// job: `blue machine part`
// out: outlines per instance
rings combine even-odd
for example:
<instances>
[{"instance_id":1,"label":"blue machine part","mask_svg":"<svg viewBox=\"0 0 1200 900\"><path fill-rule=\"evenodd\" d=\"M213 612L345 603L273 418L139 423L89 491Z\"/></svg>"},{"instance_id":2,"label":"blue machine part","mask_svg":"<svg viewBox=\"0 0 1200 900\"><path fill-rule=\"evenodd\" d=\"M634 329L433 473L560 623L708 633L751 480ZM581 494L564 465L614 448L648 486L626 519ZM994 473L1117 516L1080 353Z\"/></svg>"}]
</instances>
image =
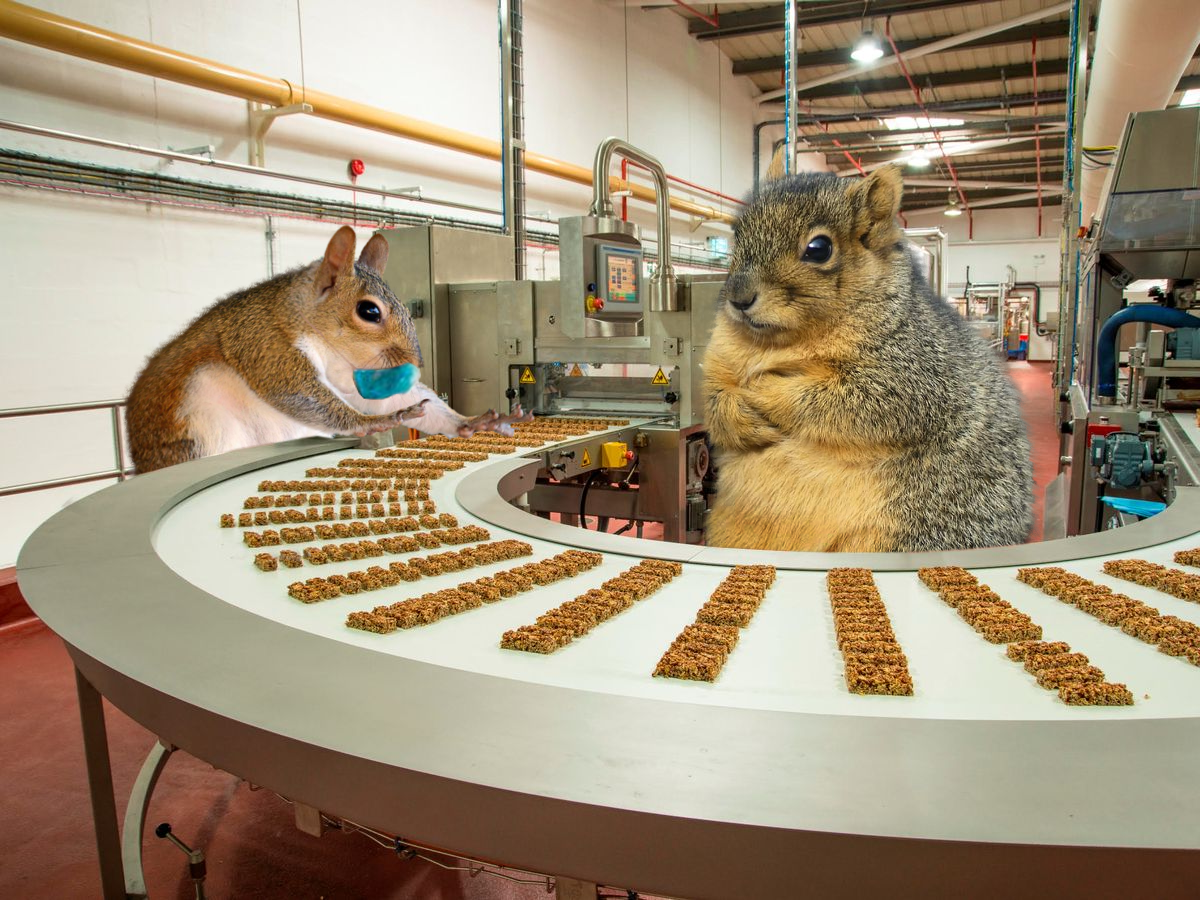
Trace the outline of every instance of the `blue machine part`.
<instances>
[{"instance_id":1,"label":"blue machine part","mask_svg":"<svg viewBox=\"0 0 1200 900\"><path fill-rule=\"evenodd\" d=\"M366 399L381 399L408 392L417 384L420 373L419 369L414 365L407 363L396 367L381 369L354 369L354 382L361 396Z\"/></svg>"},{"instance_id":2,"label":"blue machine part","mask_svg":"<svg viewBox=\"0 0 1200 900\"><path fill-rule=\"evenodd\" d=\"M1180 310L1149 304L1140 304L1122 309L1109 318L1102 327L1097 344L1097 395L1111 397L1116 396L1117 370L1117 356L1116 339L1121 326L1128 322L1148 322L1169 326L1173 328L1200 328L1200 319Z\"/></svg>"},{"instance_id":3,"label":"blue machine part","mask_svg":"<svg viewBox=\"0 0 1200 900\"><path fill-rule=\"evenodd\" d=\"M1096 468L1104 479L1114 486L1130 489L1138 487L1144 478L1150 478L1155 471L1149 443L1141 441L1137 435L1119 432L1103 436L1093 436L1089 446L1090 464Z\"/></svg>"},{"instance_id":4,"label":"blue machine part","mask_svg":"<svg viewBox=\"0 0 1200 900\"><path fill-rule=\"evenodd\" d=\"M1166 509L1166 504L1161 502L1135 499L1131 498L1109 497L1101 497L1101 502L1119 511L1136 515L1141 518L1148 518Z\"/></svg>"}]
</instances>

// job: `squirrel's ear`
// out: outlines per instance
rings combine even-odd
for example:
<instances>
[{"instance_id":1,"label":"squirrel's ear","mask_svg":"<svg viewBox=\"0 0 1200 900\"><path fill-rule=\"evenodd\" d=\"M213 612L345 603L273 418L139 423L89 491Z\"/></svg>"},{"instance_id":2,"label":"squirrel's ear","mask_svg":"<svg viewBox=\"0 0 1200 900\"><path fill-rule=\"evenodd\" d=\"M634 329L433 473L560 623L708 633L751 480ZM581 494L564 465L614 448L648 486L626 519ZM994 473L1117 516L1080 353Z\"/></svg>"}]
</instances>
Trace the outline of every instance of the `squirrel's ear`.
<instances>
[{"instance_id":1,"label":"squirrel's ear","mask_svg":"<svg viewBox=\"0 0 1200 900\"><path fill-rule=\"evenodd\" d=\"M852 194L858 202L861 213L860 221L864 229L861 239L864 244L872 248L880 248L894 243L897 237L895 220L900 208L903 187L900 166L889 164L874 171L851 188Z\"/></svg>"},{"instance_id":2,"label":"squirrel's ear","mask_svg":"<svg viewBox=\"0 0 1200 900\"><path fill-rule=\"evenodd\" d=\"M385 238L380 234L376 233L365 245L359 257L358 262L368 268L381 275L386 267L389 251L389 246Z\"/></svg>"},{"instance_id":3,"label":"squirrel's ear","mask_svg":"<svg viewBox=\"0 0 1200 900\"><path fill-rule=\"evenodd\" d=\"M855 186L854 190L872 219L891 221L899 212L903 187L901 168L893 163L873 171Z\"/></svg>"},{"instance_id":4,"label":"squirrel's ear","mask_svg":"<svg viewBox=\"0 0 1200 900\"><path fill-rule=\"evenodd\" d=\"M784 177L785 173L784 159L784 155L786 148L786 144L781 144L775 151L763 180L768 182L778 180Z\"/></svg>"},{"instance_id":5,"label":"squirrel's ear","mask_svg":"<svg viewBox=\"0 0 1200 900\"><path fill-rule=\"evenodd\" d=\"M316 287L319 294L331 288L339 277L346 275L353 266L356 240L353 230L348 226L343 226L337 231L328 244L316 276Z\"/></svg>"}]
</instances>

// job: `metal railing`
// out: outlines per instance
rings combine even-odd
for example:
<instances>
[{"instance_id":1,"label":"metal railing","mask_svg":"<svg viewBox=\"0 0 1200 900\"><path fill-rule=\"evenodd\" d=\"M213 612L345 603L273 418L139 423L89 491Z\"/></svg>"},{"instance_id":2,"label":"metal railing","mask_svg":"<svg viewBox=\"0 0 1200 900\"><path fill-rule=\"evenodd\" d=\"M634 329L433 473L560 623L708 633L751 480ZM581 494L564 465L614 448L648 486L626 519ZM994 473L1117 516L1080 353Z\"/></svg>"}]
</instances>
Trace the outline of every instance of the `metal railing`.
<instances>
[{"instance_id":1,"label":"metal railing","mask_svg":"<svg viewBox=\"0 0 1200 900\"><path fill-rule=\"evenodd\" d=\"M74 404L67 404L0 410L0 420L46 415L101 410L110 410L113 444L116 468L106 471L4 487L0 487L0 498L43 490L110 479L125 480L134 470L125 468L125 443L122 429L121 410L126 404L126 399Z\"/></svg>"}]
</instances>

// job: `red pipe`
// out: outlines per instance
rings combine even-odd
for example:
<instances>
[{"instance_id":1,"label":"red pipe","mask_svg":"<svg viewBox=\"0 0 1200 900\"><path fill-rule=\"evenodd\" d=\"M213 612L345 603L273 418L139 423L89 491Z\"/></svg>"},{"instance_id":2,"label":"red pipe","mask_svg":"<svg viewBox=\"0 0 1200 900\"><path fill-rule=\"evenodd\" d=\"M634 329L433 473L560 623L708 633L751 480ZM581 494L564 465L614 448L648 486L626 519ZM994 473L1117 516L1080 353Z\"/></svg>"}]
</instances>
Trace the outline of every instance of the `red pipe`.
<instances>
[{"instance_id":1,"label":"red pipe","mask_svg":"<svg viewBox=\"0 0 1200 900\"><path fill-rule=\"evenodd\" d=\"M1035 161L1037 188L1037 236L1042 237L1043 219L1042 184L1040 162L1040 127L1035 121ZM1036 55L1037 41L1033 36L1031 49L1032 57L1033 101L1033 114L1036 120L1038 116L1037 67L1037 59Z\"/></svg>"},{"instance_id":2,"label":"red pipe","mask_svg":"<svg viewBox=\"0 0 1200 900\"><path fill-rule=\"evenodd\" d=\"M667 179L672 182L683 185L693 190L729 201L740 205L744 205L743 201L737 198L712 189L702 186L672 175L668 174ZM630 161L622 159L622 178L626 179L627 168L626 163ZM644 170L647 168L634 160L632 164Z\"/></svg>"},{"instance_id":3,"label":"red pipe","mask_svg":"<svg viewBox=\"0 0 1200 900\"><path fill-rule=\"evenodd\" d=\"M814 123L826 134L830 136L832 141L835 146L842 150L844 155L855 167L861 175L865 176L866 172L862 165L860 160L855 158L836 138L831 135L827 125L809 114Z\"/></svg>"},{"instance_id":4,"label":"red pipe","mask_svg":"<svg viewBox=\"0 0 1200 900\"><path fill-rule=\"evenodd\" d=\"M674 0L676 5L692 13L711 26L715 28L719 26L719 17L715 12L713 16L709 16L697 10L680 0Z\"/></svg>"},{"instance_id":5,"label":"red pipe","mask_svg":"<svg viewBox=\"0 0 1200 900\"><path fill-rule=\"evenodd\" d=\"M951 174L956 191L968 215L968 238L973 240L973 214L960 185L953 163L945 152L941 136L922 100L919 88L915 84L900 52L890 33L890 15L885 21L885 35L918 105L924 114Z\"/></svg>"}]
</instances>

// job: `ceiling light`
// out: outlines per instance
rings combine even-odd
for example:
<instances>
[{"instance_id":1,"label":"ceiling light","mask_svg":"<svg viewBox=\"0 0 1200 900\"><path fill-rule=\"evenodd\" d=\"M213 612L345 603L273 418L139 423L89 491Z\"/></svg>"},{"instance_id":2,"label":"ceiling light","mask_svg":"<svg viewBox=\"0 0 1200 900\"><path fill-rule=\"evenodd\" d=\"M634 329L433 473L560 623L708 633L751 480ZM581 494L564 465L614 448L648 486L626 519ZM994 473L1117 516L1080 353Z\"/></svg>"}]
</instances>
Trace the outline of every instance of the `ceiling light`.
<instances>
[{"instance_id":1,"label":"ceiling light","mask_svg":"<svg viewBox=\"0 0 1200 900\"><path fill-rule=\"evenodd\" d=\"M930 160L923 149L917 149L912 151L910 155L905 160L910 167L917 168L927 168L930 164Z\"/></svg>"},{"instance_id":2,"label":"ceiling light","mask_svg":"<svg viewBox=\"0 0 1200 900\"><path fill-rule=\"evenodd\" d=\"M883 56L884 52L879 40L868 26L862 33L851 54L852 58L863 63L875 61Z\"/></svg>"},{"instance_id":3,"label":"ceiling light","mask_svg":"<svg viewBox=\"0 0 1200 900\"><path fill-rule=\"evenodd\" d=\"M1193 106L1200 105L1200 88L1193 88L1186 91L1180 101L1180 106Z\"/></svg>"},{"instance_id":4,"label":"ceiling light","mask_svg":"<svg viewBox=\"0 0 1200 900\"><path fill-rule=\"evenodd\" d=\"M950 217L962 216L962 210L959 206L952 187L948 192L948 204L943 214Z\"/></svg>"}]
</instances>

